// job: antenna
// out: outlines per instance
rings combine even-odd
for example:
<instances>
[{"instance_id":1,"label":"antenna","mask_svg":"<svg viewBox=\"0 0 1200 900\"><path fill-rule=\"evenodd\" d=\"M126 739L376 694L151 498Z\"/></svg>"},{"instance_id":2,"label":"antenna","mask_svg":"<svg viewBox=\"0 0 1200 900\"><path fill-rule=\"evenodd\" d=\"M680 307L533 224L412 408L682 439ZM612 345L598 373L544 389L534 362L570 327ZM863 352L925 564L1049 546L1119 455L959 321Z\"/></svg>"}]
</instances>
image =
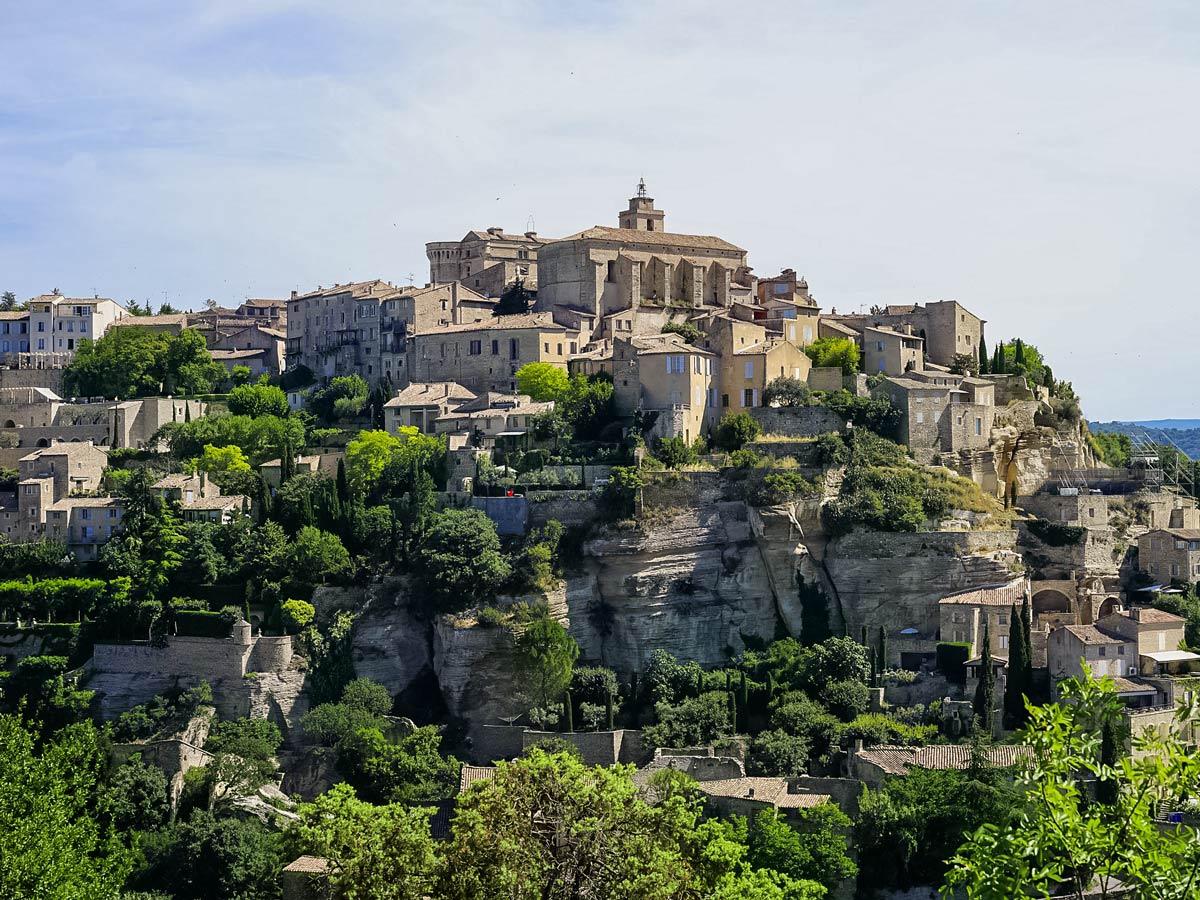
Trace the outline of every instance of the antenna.
<instances>
[{"instance_id":1,"label":"antenna","mask_svg":"<svg viewBox=\"0 0 1200 900\"><path fill-rule=\"evenodd\" d=\"M536 229L535 220L533 214L530 214L527 219L525 231L528 233L536 233Z\"/></svg>"}]
</instances>

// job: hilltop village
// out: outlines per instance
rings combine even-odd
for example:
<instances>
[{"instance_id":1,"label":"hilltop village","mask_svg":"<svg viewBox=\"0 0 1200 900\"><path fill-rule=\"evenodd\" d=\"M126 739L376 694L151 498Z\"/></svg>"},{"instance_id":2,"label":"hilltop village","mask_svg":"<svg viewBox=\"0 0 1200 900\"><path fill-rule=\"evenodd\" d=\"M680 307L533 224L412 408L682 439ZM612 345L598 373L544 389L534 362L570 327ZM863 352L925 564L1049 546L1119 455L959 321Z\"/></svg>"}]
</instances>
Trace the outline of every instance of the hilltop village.
<instances>
[{"instance_id":1,"label":"hilltop village","mask_svg":"<svg viewBox=\"0 0 1200 900\"><path fill-rule=\"evenodd\" d=\"M51 294L0 303L0 704L45 733L88 720L104 731L113 782L143 798L120 827L150 837L118 875L125 889L181 897L339 897L370 865L320 823L387 807L425 842L389 876L421 896L495 896L525 863L499 840L524 808L523 780L607 779L597 817L663 816L682 795L735 861L684 877L682 838L658 878L695 878L662 896L925 898L947 878L948 860L974 827L1012 824L1019 770L1035 753L1019 736L1029 719L1100 678L1115 715L1104 731L1109 761L1146 758L1140 734L1196 743L1193 697L1200 675L1200 508L1177 454L1089 433L1073 386L1022 336L992 336L971 301L883 298L866 313L822 303L796 268L758 276L746 250L721 237L676 232L641 184L614 221L556 239L490 227L427 245L429 283L399 286L381 277L187 312ZM1153 816L1167 824L1195 814L1183 797L1159 797ZM205 875L221 840L254 862Z\"/></svg>"}]
</instances>

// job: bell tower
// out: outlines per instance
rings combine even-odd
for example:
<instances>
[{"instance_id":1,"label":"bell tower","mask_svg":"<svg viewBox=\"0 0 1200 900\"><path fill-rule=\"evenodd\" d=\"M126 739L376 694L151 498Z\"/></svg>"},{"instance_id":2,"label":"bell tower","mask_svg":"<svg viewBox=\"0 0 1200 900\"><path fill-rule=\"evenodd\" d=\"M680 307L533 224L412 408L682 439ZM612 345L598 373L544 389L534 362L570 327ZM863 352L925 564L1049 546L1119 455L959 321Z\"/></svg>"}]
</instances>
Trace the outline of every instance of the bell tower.
<instances>
[{"instance_id":1,"label":"bell tower","mask_svg":"<svg viewBox=\"0 0 1200 900\"><path fill-rule=\"evenodd\" d=\"M654 208L654 199L647 196L644 180L640 178L636 196L630 199L628 209L618 213L619 228L653 232L661 232L665 230L664 222L665 212Z\"/></svg>"}]
</instances>

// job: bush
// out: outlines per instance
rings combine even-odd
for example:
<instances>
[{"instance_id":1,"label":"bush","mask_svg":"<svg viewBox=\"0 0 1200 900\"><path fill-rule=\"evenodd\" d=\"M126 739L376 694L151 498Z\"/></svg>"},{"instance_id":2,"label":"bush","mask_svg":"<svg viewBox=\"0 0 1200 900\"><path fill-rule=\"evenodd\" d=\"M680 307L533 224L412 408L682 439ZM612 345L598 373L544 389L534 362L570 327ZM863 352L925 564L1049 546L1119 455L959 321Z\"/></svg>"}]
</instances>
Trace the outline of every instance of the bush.
<instances>
[{"instance_id":1,"label":"bush","mask_svg":"<svg viewBox=\"0 0 1200 900\"><path fill-rule=\"evenodd\" d=\"M797 407L809 405L812 398L812 391L805 382L799 379L781 376L771 381L766 387L763 393L763 401L766 406Z\"/></svg>"},{"instance_id":2,"label":"bush","mask_svg":"<svg viewBox=\"0 0 1200 900\"><path fill-rule=\"evenodd\" d=\"M496 628L504 625L506 621L506 616L504 612L494 607L488 606L479 610L476 616L477 625L486 628Z\"/></svg>"},{"instance_id":3,"label":"bush","mask_svg":"<svg viewBox=\"0 0 1200 900\"><path fill-rule=\"evenodd\" d=\"M693 345L698 346L702 344L704 339L704 333L695 325L689 322L669 322L662 327L661 332L664 334L673 333L681 335L687 342Z\"/></svg>"},{"instance_id":4,"label":"bush","mask_svg":"<svg viewBox=\"0 0 1200 900\"><path fill-rule=\"evenodd\" d=\"M574 670L570 686L571 695L578 700L595 704L603 707L608 697L616 697L618 690L617 676L612 670L601 667L579 667Z\"/></svg>"},{"instance_id":5,"label":"bush","mask_svg":"<svg viewBox=\"0 0 1200 900\"><path fill-rule=\"evenodd\" d=\"M717 428L714 441L717 447L727 451L735 451L740 449L747 443L758 437L762 430L758 422L749 413L742 412L734 414L727 414L720 422Z\"/></svg>"},{"instance_id":6,"label":"bush","mask_svg":"<svg viewBox=\"0 0 1200 900\"><path fill-rule=\"evenodd\" d=\"M859 366L860 353L856 343L848 338L820 338L803 349L816 367L836 367L841 368L843 375L853 375L857 373Z\"/></svg>"},{"instance_id":7,"label":"bush","mask_svg":"<svg viewBox=\"0 0 1200 900\"><path fill-rule=\"evenodd\" d=\"M304 600L288 599L281 604L281 616L284 627L288 634L298 634L312 623L315 615L315 610L312 604Z\"/></svg>"},{"instance_id":8,"label":"bush","mask_svg":"<svg viewBox=\"0 0 1200 900\"><path fill-rule=\"evenodd\" d=\"M852 746L856 740L862 740L865 745L886 744L913 745L924 745L937 737L938 731L936 726L907 724L884 714L860 714L841 729L839 740L845 746Z\"/></svg>"},{"instance_id":9,"label":"bush","mask_svg":"<svg viewBox=\"0 0 1200 900\"><path fill-rule=\"evenodd\" d=\"M757 735L751 745L747 766L748 773L756 776L795 777L807 774L807 766L810 750L809 742L804 736L790 733L781 729L766 730Z\"/></svg>"},{"instance_id":10,"label":"bush","mask_svg":"<svg viewBox=\"0 0 1200 900\"><path fill-rule=\"evenodd\" d=\"M757 450L752 447L745 447L735 451L730 455L730 464L735 467L740 468L753 468L758 466L764 460L764 456Z\"/></svg>"},{"instance_id":11,"label":"bush","mask_svg":"<svg viewBox=\"0 0 1200 900\"><path fill-rule=\"evenodd\" d=\"M778 472L765 476L756 495L756 502L763 505L770 505L788 502L797 496L812 493L813 485L797 472Z\"/></svg>"},{"instance_id":12,"label":"bush","mask_svg":"<svg viewBox=\"0 0 1200 900\"><path fill-rule=\"evenodd\" d=\"M698 462L698 455L693 447L687 444L683 438L678 437L660 438L655 441L655 457L670 469L679 469Z\"/></svg>"},{"instance_id":13,"label":"bush","mask_svg":"<svg viewBox=\"0 0 1200 900\"><path fill-rule=\"evenodd\" d=\"M727 695L724 691L715 691L686 699L676 707L663 702L656 706L656 724L643 728L643 737L652 747L677 747L698 746L710 743L733 732L733 726L729 718Z\"/></svg>"},{"instance_id":14,"label":"bush","mask_svg":"<svg viewBox=\"0 0 1200 900\"><path fill-rule=\"evenodd\" d=\"M820 435L817 439L817 455L822 465L829 467L844 465L849 461L849 449L846 442L840 434L832 432Z\"/></svg>"},{"instance_id":15,"label":"bush","mask_svg":"<svg viewBox=\"0 0 1200 900\"><path fill-rule=\"evenodd\" d=\"M866 711L869 705L869 687L860 681L845 680L832 682L821 689L819 696L822 703L831 713L844 721L849 721Z\"/></svg>"},{"instance_id":16,"label":"bush","mask_svg":"<svg viewBox=\"0 0 1200 900\"><path fill-rule=\"evenodd\" d=\"M901 411L891 403L887 396L873 397L860 397L843 390L826 396L824 405L857 427L863 427L885 438L891 438L895 433L901 417Z\"/></svg>"},{"instance_id":17,"label":"bush","mask_svg":"<svg viewBox=\"0 0 1200 900\"><path fill-rule=\"evenodd\" d=\"M1029 532L1047 546L1058 547L1076 545L1083 541L1088 531L1085 527L1067 525L1038 518L1026 522L1026 526Z\"/></svg>"}]
</instances>

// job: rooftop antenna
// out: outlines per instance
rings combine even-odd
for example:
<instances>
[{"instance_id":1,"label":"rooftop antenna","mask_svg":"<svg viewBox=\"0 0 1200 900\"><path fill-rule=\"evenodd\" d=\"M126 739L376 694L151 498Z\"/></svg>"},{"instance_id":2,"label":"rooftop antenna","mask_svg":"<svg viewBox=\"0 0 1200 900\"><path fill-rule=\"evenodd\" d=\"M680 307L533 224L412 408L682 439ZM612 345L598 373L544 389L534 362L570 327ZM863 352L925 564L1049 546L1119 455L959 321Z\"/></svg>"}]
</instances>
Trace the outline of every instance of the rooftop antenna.
<instances>
[{"instance_id":1,"label":"rooftop antenna","mask_svg":"<svg viewBox=\"0 0 1200 900\"><path fill-rule=\"evenodd\" d=\"M535 220L533 214L530 214L527 219L525 233L536 233L536 229Z\"/></svg>"},{"instance_id":2,"label":"rooftop antenna","mask_svg":"<svg viewBox=\"0 0 1200 900\"><path fill-rule=\"evenodd\" d=\"M637 190L637 196L644 199L647 195L646 190L646 186L644 181L644 177L640 177Z\"/></svg>"}]
</instances>

